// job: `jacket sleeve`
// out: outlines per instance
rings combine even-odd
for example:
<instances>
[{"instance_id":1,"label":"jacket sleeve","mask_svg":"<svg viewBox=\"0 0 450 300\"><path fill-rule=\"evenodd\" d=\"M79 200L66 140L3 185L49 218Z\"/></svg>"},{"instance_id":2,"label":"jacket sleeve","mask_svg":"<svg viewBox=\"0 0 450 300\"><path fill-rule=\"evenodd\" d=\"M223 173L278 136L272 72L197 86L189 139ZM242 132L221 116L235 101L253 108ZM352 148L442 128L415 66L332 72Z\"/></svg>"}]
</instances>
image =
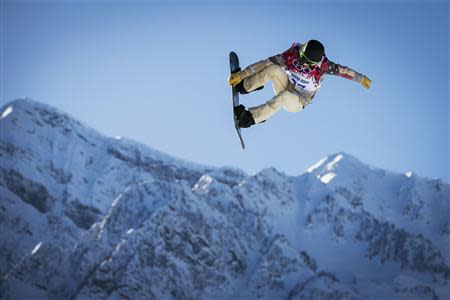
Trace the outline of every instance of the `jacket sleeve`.
<instances>
[{"instance_id":1,"label":"jacket sleeve","mask_svg":"<svg viewBox=\"0 0 450 300\"><path fill-rule=\"evenodd\" d=\"M358 83L361 82L362 78L363 78L363 74L357 72L352 69L333 62L329 60L326 62L328 63L328 67L326 71L327 74L335 75L358 82Z\"/></svg>"},{"instance_id":2,"label":"jacket sleeve","mask_svg":"<svg viewBox=\"0 0 450 300\"><path fill-rule=\"evenodd\" d=\"M267 67L273 64L273 63L269 58L257 62L247 67L243 70L242 69L243 77L244 78L246 78L252 75L261 71Z\"/></svg>"},{"instance_id":3,"label":"jacket sleeve","mask_svg":"<svg viewBox=\"0 0 450 300\"><path fill-rule=\"evenodd\" d=\"M299 47L303 46L295 42L291 47L282 53L281 54L277 54L266 59L253 64L247 67L242 71L245 78L250 76L261 71L267 67L273 64L283 67L286 65L286 60L290 57L298 56Z\"/></svg>"}]
</instances>

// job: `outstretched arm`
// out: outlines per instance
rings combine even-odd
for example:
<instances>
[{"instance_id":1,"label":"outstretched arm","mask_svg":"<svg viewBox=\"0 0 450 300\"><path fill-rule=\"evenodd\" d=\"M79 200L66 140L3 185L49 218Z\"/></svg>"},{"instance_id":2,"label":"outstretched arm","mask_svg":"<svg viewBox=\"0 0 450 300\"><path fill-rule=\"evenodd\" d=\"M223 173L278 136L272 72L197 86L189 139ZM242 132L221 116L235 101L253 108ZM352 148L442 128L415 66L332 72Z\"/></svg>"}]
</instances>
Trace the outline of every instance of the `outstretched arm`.
<instances>
[{"instance_id":1,"label":"outstretched arm","mask_svg":"<svg viewBox=\"0 0 450 300\"><path fill-rule=\"evenodd\" d=\"M328 68L326 72L328 74L339 76L360 83L364 88L369 89L372 82L371 80L364 75L355 71L352 69L338 64L328 60L327 62L328 64Z\"/></svg>"}]
</instances>

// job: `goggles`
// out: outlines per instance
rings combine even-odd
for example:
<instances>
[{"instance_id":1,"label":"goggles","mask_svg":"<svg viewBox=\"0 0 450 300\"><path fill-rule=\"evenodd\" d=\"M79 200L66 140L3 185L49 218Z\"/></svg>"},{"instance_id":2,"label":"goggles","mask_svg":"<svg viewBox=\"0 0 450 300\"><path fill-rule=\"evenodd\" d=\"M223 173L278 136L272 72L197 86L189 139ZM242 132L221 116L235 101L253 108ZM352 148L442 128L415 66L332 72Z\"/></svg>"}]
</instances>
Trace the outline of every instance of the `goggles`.
<instances>
[{"instance_id":1,"label":"goggles","mask_svg":"<svg viewBox=\"0 0 450 300\"><path fill-rule=\"evenodd\" d=\"M303 50L300 51L300 56L301 60L305 62L310 66L314 66L319 63L317 62L315 62L307 58L306 55L305 55Z\"/></svg>"}]
</instances>

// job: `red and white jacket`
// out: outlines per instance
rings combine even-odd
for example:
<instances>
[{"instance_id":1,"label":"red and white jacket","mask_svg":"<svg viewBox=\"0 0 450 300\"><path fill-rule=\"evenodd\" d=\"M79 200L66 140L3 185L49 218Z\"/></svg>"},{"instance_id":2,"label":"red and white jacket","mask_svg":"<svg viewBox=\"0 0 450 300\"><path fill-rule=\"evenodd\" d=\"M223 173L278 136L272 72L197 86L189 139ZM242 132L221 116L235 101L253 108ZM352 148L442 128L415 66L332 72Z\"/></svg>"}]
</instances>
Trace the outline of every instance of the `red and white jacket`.
<instances>
[{"instance_id":1,"label":"red and white jacket","mask_svg":"<svg viewBox=\"0 0 450 300\"><path fill-rule=\"evenodd\" d=\"M290 48L282 53L269 58L270 61L283 67L287 74L289 79L292 84L292 89L302 96L309 104L320 87L326 74L336 75L348 79L358 82L361 82L363 75L345 66L340 65L331 61L325 56L323 58L318 64L312 67L300 63L300 50L305 44L294 43Z\"/></svg>"}]
</instances>

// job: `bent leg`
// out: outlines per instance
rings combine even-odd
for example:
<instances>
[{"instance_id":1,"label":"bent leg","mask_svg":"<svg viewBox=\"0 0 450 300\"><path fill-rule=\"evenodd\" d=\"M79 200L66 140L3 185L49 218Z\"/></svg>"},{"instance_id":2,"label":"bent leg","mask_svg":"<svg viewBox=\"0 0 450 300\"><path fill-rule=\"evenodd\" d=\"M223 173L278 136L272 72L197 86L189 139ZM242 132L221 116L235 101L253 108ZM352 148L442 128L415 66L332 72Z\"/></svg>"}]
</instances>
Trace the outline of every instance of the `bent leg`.
<instances>
[{"instance_id":1,"label":"bent leg","mask_svg":"<svg viewBox=\"0 0 450 300\"><path fill-rule=\"evenodd\" d=\"M279 65L272 64L258 72L248 77L243 80L243 86L246 91L250 92L255 90L265 85L268 81L272 81L275 94L279 93L287 88L289 81L287 75L283 69Z\"/></svg>"},{"instance_id":2,"label":"bent leg","mask_svg":"<svg viewBox=\"0 0 450 300\"><path fill-rule=\"evenodd\" d=\"M297 112L301 111L304 107L302 103L302 101L301 96L298 95L290 92L285 92L291 95L286 96L285 99L283 106L284 109L289 112Z\"/></svg>"},{"instance_id":3,"label":"bent leg","mask_svg":"<svg viewBox=\"0 0 450 300\"><path fill-rule=\"evenodd\" d=\"M251 112L254 119L255 123L260 123L270 118L283 106L286 111L293 112L297 112L303 109L303 105L301 104L301 100L299 95L292 93L288 91L282 91L276 95L270 100L260 106L249 108L250 113Z\"/></svg>"}]
</instances>

